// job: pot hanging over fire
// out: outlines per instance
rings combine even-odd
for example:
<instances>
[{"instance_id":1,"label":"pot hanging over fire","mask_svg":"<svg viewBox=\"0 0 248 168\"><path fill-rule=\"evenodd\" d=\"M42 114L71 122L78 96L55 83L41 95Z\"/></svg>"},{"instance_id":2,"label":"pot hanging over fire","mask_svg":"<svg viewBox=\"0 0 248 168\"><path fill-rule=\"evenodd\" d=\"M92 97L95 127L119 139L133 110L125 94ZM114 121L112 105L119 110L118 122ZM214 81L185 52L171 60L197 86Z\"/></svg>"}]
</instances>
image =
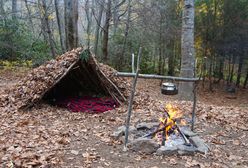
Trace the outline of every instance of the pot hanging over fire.
<instances>
[{"instance_id":1,"label":"pot hanging over fire","mask_svg":"<svg viewBox=\"0 0 248 168\"><path fill-rule=\"evenodd\" d=\"M165 83L163 83L161 89L161 93L167 95L174 95L178 94L178 88L176 84L167 82Z\"/></svg>"}]
</instances>

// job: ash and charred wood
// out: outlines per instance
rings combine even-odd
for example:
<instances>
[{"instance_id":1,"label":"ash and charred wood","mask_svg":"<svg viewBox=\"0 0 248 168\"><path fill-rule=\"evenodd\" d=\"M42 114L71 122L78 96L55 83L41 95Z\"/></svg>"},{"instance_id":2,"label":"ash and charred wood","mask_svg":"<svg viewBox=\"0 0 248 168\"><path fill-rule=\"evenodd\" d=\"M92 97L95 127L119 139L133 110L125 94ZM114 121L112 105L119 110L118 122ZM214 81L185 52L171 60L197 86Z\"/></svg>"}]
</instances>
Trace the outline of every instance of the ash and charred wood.
<instances>
[{"instance_id":1,"label":"ash and charred wood","mask_svg":"<svg viewBox=\"0 0 248 168\"><path fill-rule=\"evenodd\" d=\"M178 77L170 76L166 76L151 74L140 74L139 73L138 78L151 79L164 79L178 81L191 82L195 82L201 80L201 78L192 78ZM135 73L123 72L118 72L117 71L116 76L125 77L135 77L136 74Z\"/></svg>"},{"instance_id":2,"label":"ash and charred wood","mask_svg":"<svg viewBox=\"0 0 248 168\"><path fill-rule=\"evenodd\" d=\"M162 146L166 145L165 144L166 138L166 131L165 128L162 132Z\"/></svg>"},{"instance_id":3,"label":"ash and charred wood","mask_svg":"<svg viewBox=\"0 0 248 168\"><path fill-rule=\"evenodd\" d=\"M171 125L173 123L170 123L165 125L162 127L160 129L158 125L158 128L156 130L143 136L144 138L152 136L150 137L152 137L156 136L154 135L160 132L165 130L166 128L167 127Z\"/></svg>"}]
</instances>

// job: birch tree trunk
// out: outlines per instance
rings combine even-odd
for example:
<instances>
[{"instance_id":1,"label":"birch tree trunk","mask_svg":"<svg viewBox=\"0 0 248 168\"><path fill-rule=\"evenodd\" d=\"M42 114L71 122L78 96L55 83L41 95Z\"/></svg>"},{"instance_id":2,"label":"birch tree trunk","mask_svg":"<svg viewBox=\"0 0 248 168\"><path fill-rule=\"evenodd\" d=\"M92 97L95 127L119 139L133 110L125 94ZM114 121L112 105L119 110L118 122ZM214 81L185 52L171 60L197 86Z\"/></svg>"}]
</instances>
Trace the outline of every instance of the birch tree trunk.
<instances>
[{"instance_id":1,"label":"birch tree trunk","mask_svg":"<svg viewBox=\"0 0 248 168\"><path fill-rule=\"evenodd\" d=\"M66 49L68 50L72 50L72 49L77 47L78 45L78 0L72 0L74 1L68 0L64 0L64 6L65 24L65 32L66 40L65 40L66 45Z\"/></svg>"},{"instance_id":2,"label":"birch tree trunk","mask_svg":"<svg viewBox=\"0 0 248 168\"><path fill-rule=\"evenodd\" d=\"M60 43L62 51L64 52L66 51L64 41L65 43L64 37L62 31L62 27L61 23L62 25L60 18L59 8L58 5L59 7L58 3L59 5L59 0L55 0L54 2L55 6L55 10L57 21L59 33Z\"/></svg>"},{"instance_id":3,"label":"birch tree trunk","mask_svg":"<svg viewBox=\"0 0 248 168\"><path fill-rule=\"evenodd\" d=\"M109 30L111 15L111 0L108 0L107 5L106 15L104 28L103 33L103 42L102 47L103 57L104 61L107 61L108 59L108 46L109 34Z\"/></svg>"},{"instance_id":4,"label":"birch tree trunk","mask_svg":"<svg viewBox=\"0 0 248 168\"><path fill-rule=\"evenodd\" d=\"M181 49L181 56L182 54L181 63L181 69L180 73L181 77L194 77L195 56L194 43L194 0L184 0L183 11L182 22ZM188 100L193 100L193 85L192 81L187 83L180 83L179 92L180 97L183 99Z\"/></svg>"}]
</instances>

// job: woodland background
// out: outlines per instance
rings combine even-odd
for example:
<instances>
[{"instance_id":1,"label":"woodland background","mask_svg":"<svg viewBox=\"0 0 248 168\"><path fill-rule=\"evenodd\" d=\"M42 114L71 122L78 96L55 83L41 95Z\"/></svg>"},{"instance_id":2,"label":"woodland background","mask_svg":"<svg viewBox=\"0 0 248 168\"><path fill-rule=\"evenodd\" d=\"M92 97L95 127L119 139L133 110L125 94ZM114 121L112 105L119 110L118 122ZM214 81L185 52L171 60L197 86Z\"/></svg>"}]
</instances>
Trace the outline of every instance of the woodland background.
<instances>
[{"instance_id":1,"label":"woodland background","mask_svg":"<svg viewBox=\"0 0 248 168\"><path fill-rule=\"evenodd\" d=\"M66 0L0 0L0 65L6 67L14 65L23 66L37 66L63 52L69 50L75 46L84 45L92 49L99 60L109 64L120 71L131 71L131 54L134 53L136 57L139 47L143 46L143 56L141 66L141 73L153 73L157 74L178 76L180 72L181 62L181 38L182 20L183 0L177 0L76 0L72 1ZM224 81L229 85L246 87L248 79L248 0L195 0L195 43L196 71L198 76L200 75L209 80L208 88L212 91L212 84Z\"/></svg>"},{"instance_id":2,"label":"woodland background","mask_svg":"<svg viewBox=\"0 0 248 168\"><path fill-rule=\"evenodd\" d=\"M27 87L20 85L20 81L27 78L27 71L75 47L83 45L95 53L98 60L110 65L120 71L131 71L131 57L132 53L137 57L139 48L142 46L141 73L182 76L183 65L186 61L191 73L189 77L203 77L203 82L197 87L197 95L195 131L210 147L209 153L183 156L171 155L163 157L155 155L144 155L140 153L128 152L123 152L123 141L111 139L111 134L126 122L127 104L102 114L73 113L65 109L45 103L41 103L25 111L16 111L10 108L11 104L0 106L0 164L4 167L123 167L144 167L157 168L161 167L178 168L186 167L215 168L248 168L248 83L248 0L0 0L0 99L14 93L17 95L26 94ZM156 121L163 114L157 109L169 103L178 108L186 118L191 118L193 103L188 101L178 101L178 97L170 96L161 94L161 80L152 79L138 79L131 121L132 125L143 122ZM132 79L119 78L120 82L125 88L129 88L128 84ZM28 89L32 94L39 90L39 86ZM19 87L16 92L5 93ZM188 37L186 44L182 37ZM31 81L23 81L30 86ZM58 71L49 71L50 75ZM179 85L179 91L185 90ZM48 73L44 73L43 78L47 77Z\"/></svg>"}]
</instances>

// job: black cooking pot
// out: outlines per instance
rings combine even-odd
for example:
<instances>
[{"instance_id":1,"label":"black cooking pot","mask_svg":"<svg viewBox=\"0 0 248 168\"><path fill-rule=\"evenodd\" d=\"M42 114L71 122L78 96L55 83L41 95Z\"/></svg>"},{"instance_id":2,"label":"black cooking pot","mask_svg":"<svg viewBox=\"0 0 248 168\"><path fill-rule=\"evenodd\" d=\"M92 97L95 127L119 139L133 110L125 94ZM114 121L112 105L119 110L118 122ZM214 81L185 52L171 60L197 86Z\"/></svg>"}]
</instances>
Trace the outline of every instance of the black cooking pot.
<instances>
[{"instance_id":1,"label":"black cooking pot","mask_svg":"<svg viewBox=\"0 0 248 168\"><path fill-rule=\"evenodd\" d=\"M167 95L174 95L178 94L178 88L176 84L172 83L163 83L161 89L161 93Z\"/></svg>"}]
</instances>

